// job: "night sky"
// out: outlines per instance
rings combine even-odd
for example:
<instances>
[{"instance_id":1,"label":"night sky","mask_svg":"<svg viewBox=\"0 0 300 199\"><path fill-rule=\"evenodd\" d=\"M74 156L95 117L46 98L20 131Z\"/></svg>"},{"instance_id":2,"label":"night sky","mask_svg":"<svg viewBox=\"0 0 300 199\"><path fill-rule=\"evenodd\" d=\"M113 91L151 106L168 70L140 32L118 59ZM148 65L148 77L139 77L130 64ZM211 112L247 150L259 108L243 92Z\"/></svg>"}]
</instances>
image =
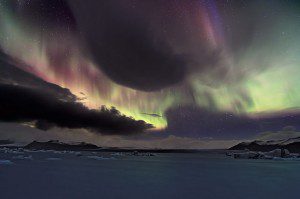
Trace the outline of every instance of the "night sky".
<instances>
[{"instance_id":1,"label":"night sky","mask_svg":"<svg viewBox=\"0 0 300 199\"><path fill-rule=\"evenodd\" d=\"M165 138L170 137L194 139L248 139L262 132L279 131L291 126L294 131L300 131L300 37L300 3L296 1L256 0L247 1L219 0L114 0L108 1L86 0L0 0L0 119L5 126L9 123L44 130L49 132L53 129L81 131L107 136L111 135L136 136L146 139L152 136ZM0 133L9 135L8 131Z\"/></svg>"}]
</instances>

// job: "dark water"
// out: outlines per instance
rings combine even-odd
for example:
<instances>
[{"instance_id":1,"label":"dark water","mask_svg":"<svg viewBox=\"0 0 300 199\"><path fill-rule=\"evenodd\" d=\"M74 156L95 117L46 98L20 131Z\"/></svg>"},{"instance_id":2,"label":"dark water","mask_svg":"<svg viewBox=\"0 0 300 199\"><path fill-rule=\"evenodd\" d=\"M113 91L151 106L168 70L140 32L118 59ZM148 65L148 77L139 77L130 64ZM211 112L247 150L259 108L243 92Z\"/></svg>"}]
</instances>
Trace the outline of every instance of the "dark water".
<instances>
[{"instance_id":1,"label":"dark water","mask_svg":"<svg viewBox=\"0 0 300 199\"><path fill-rule=\"evenodd\" d=\"M0 199L13 198L47 199L58 198L70 199L77 198L127 198L152 199L157 198L204 199L208 198L212 199L225 198L232 199L237 198L254 199L300 198L300 161L258 160L237 160L225 156L223 152L210 152L193 154L159 154L154 157L137 157L133 156L125 157L117 156L113 159L96 160L87 157L90 153L80 157L73 154L35 153L31 153L33 160L18 160L11 158L16 154L6 154L0 151L0 159L12 160L13 164L0 164ZM95 154L99 156L109 156L109 154ZM59 159L46 160L50 157Z\"/></svg>"}]
</instances>

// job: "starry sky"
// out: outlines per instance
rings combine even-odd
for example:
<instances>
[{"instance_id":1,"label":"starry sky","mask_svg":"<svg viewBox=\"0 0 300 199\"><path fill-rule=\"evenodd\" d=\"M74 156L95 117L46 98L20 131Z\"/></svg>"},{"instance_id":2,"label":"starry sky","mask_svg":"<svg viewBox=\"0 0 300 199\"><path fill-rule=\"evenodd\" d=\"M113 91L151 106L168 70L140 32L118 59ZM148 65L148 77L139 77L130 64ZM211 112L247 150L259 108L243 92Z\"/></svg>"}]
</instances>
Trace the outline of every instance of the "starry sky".
<instances>
[{"instance_id":1,"label":"starry sky","mask_svg":"<svg viewBox=\"0 0 300 199\"><path fill-rule=\"evenodd\" d=\"M245 139L266 131L278 131L290 125L296 130L300 130L300 75L300 2L290 0L254 0L250 1L218 0L153 0L115 0L109 1L83 0L0 0L0 121L20 124L44 130L50 130L54 128L77 130L82 129L97 134L105 135L172 136L194 138L227 139Z\"/></svg>"}]
</instances>

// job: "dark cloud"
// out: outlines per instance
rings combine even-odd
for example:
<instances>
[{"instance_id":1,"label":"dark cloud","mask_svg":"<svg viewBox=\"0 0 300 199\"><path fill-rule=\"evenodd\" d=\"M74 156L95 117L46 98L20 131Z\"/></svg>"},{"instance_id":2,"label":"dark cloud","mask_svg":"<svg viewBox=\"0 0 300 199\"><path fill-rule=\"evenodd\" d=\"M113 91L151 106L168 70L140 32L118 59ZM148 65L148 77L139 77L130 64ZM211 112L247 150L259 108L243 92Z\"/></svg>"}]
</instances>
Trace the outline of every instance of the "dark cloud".
<instances>
[{"instance_id":1,"label":"dark cloud","mask_svg":"<svg viewBox=\"0 0 300 199\"><path fill-rule=\"evenodd\" d=\"M137 11L140 7L135 9L129 6L125 7L126 2L116 1L68 1L75 12L75 18L77 19L78 25L86 40L89 48L92 53L94 59L105 73L113 80L118 83L132 88L149 91L163 88L180 82L185 77L185 60L174 52L165 39L160 39L156 37L151 25L151 21L142 13Z\"/></svg>"},{"instance_id":2,"label":"dark cloud","mask_svg":"<svg viewBox=\"0 0 300 199\"><path fill-rule=\"evenodd\" d=\"M292 113L288 112L285 113L281 112L277 114L271 114L259 117L260 118L254 118L244 115L239 115L228 112L219 112L205 109L193 106L183 106L170 109L165 113L168 121L168 127L166 131L174 135L192 137L201 137L224 138L228 139L233 138L248 138L261 132L268 131L277 131L287 126L293 126L297 129L300 129L300 111Z\"/></svg>"},{"instance_id":3,"label":"dark cloud","mask_svg":"<svg viewBox=\"0 0 300 199\"><path fill-rule=\"evenodd\" d=\"M40 89L27 88L22 86L19 86L0 84L0 120L6 122L36 122L36 127L41 129L46 130L56 126L57 127L75 129L84 128L95 132L102 133L126 135L140 133L153 126L142 121L137 121L131 118L122 115L114 108L111 109L91 110L87 108L82 104L77 102L69 102L63 101L52 95Z\"/></svg>"}]
</instances>

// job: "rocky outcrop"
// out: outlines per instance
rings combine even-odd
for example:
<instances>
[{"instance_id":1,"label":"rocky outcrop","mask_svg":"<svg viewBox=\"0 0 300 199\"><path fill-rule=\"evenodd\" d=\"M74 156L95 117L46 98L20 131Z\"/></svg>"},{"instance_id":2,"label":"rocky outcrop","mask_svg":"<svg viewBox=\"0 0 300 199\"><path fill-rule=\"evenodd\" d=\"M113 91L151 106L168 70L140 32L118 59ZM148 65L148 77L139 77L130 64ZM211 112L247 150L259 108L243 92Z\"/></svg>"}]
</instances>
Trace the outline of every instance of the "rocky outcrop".
<instances>
[{"instance_id":1,"label":"rocky outcrop","mask_svg":"<svg viewBox=\"0 0 300 199\"><path fill-rule=\"evenodd\" d=\"M296 153L291 153L286 149L277 149L267 152L260 152L250 151L238 152L228 153L227 155L237 159L289 159L300 158L300 155Z\"/></svg>"},{"instance_id":2,"label":"rocky outcrop","mask_svg":"<svg viewBox=\"0 0 300 199\"><path fill-rule=\"evenodd\" d=\"M285 149L291 152L292 153L300 153L300 138L298 137L296 138L292 138L284 140L270 141L262 141L244 142L240 143L228 149L231 150L243 150L258 151L265 152L272 151L277 149L281 149L283 150Z\"/></svg>"}]
</instances>

